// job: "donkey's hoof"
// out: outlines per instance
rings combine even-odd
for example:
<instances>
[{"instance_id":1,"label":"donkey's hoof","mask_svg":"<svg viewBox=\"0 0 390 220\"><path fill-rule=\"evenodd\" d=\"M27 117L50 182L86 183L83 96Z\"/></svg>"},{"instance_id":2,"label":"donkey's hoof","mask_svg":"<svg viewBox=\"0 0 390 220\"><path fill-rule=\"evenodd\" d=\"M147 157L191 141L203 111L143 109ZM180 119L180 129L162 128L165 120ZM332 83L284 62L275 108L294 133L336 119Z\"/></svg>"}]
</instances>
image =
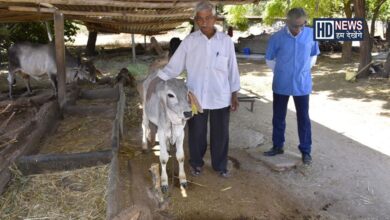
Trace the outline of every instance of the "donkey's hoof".
<instances>
[{"instance_id":1,"label":"donkey's hoof","mask_svg":"<svg viewBox=\"0 0 390 220\"><path fill-rule=\"evenodd\" d=\"M168 185L162 185L161 188L161 190L164 194L168 192Z\"/></svg>"},{"instance_id":2,"label":"donkey's hoof","mask_svg":"<svg viewBox=\"0 0 390 220\"><path fill-rule=\"evenodd\" d=\"M181 186L186 189L188 187L188 183L187 182L183 182L179 184L181 185Z\"/></svg>"}]
</instances>

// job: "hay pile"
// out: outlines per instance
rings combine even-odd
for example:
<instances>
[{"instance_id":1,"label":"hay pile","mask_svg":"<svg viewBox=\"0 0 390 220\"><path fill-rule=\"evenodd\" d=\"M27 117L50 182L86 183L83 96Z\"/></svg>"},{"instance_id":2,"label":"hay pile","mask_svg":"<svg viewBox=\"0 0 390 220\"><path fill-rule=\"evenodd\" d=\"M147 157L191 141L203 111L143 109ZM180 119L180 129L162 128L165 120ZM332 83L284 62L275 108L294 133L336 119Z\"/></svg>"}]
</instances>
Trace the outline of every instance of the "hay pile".
<instances>
[{"instance_id":1,"label":"hay pile","mask_svg":"<svg viewBox=\"0 0 390 220\"><path fill-rule=\"evenodd\" d=\"M127 108L125 112L125 115L124 120L127 126L132 127L137 127L141 126L142 118L142 110L141 105L140 98L137 94L136 96L127 98L126 102L126 106Z\"/></svg>"},{"instance_id":2,"label":"hay pile","mask_svg":"<svg viewBox=\"0 0 390 220\"><path fill-rule=\"evenodd\" d=\"M90 116L81 117L73 116L68 116L65 120L61 121L56 132L52 135L46 138L41 144L40 153L76 153L96 151L110 149L111 145L110 142L112 127L112 120L107 118Z\"/></svg>"},{"instance_id":3,"label":"hay pile","mask_svg":"<svg viewBox=\"0 0 390 220\"><path fill-rule=\"evenodd\" d=\"M6 192L0 198L0 219L90 219L104 219L106 214L106 202L105 197L109 165L95 167L49 174L44 174L28 176L22 176L18 170L13 169L14 176Z\"/></svg>"}]
</instances>

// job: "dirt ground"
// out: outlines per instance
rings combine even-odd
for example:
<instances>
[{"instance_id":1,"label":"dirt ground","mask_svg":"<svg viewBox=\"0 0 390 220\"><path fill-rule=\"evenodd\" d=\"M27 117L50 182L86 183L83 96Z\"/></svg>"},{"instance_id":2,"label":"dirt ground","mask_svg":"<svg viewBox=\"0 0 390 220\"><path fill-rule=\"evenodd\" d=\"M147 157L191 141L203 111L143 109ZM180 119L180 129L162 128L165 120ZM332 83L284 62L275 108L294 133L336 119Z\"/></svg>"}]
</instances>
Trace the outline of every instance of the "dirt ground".
<instances>
[{"instance_id":1,"label":"dirt ground","mask_svg":"<svg viewBox=\"0 0 390 220\"><path fill-rule=\"evenodd\" d=\"M327 214L329 218L342 219L390 219L390 195L388 188L390 181L390 146L388 142L388 135L390 131L390 82L386 80L361 80L355 83L349 83L344 80L344 68L357 66L357 56L353 65L345 65L341 63L340 54L323 54L319 59L317 64L313 71L313 92L310 103L313 135L313 165L308 169L301 168L287 172L278 174L272 173L259 164L250 163L246 159L248 169L271 177L289 191L291 196L305 207L322 214ZM256 127L265 135L266 141L261 148L266 149L271 148L272 93L271 89L272 79L272 74L263 62L248 62L241 60L240 65L242 85L244 89L252 90L262 98L255 105L255 114L250 114L241 108L239 112L233 116L238 118L240 122L250 127ZM298 142L296 127L295 109L292 101L290 101L287 119L286 142L286 149L293 152L298 152L297 148Z\"/></svg>"},{"instance_id":2,"label":"dirt ground","mask_svg":"<svg viewBox=\"0 0 390 220\"><path fill-rule=\"evenodd\" d=\"M314 91L311 97L311 112L313 132L313 165L309 167L300 166L296 169L280 173L273 172L250 156L245 150L231 150L230 155L240 164L239 169L233 167L233 177L229 179L222 179L207 165L202 176L194 178L189 175L190 184L185 199L177 185L170 190L170 200L169 213L180 219L389 219L390 195L388 188L390 181L390 165L388 135L390 131L389 104L389 82L382 80L363 80L353 83L344 81L344 69L352 66L342 64L338 55L324 55L319 58L317 66L313 70ZM260 148L264 150L271 147L272 91L271 92L272 74L262 61L239 60L243 93L249 90L261 97L256 103L254 113L248 111L243 102L239 111L231 115L232 123L238 122L248 127L262 132L265 136L266 141ZM294 107L291 102L289 106L286 135L286 150L297 153L298 140L296 130L296 119L294 113ZM133 160L143 160L139 168L146 171L150 163L159 161L157 156L140 155ZM134 147L139 145L140 133L138 129L131 134ZM167 165L172 171L172 164Z\"/></svg>"},{"instance_id":3,"label":"dirt ground","mask_svg":"<svg viewBox=\"0 0 390 220\"><path fill-rule=\"evenodd\" d=\"M206 166L200 177L191 177L188 165L186 167L187 179L189 182L189 186L184 192L180 189L178 179L178 166L175 157L171 157L167 165L170 188L166 198L169 204L167 209L163 211L167 213L175 219L318 219L320 216L298 204L289 196L288 190L283 188L280 184L269 180L264 176L258 175L253 175L252 171L239 169L240 164L235 164L234 170L232 170L234 177L228 180L219 177L217 173L210 168L210 165ZM137 170L139 174L136 178L143 178L151 186L151 177L148 171L151 164L160 162L158 158L159 153L158 148L153 151L146 154L137 153L132 159L132 169ZM130 148L140 150L141 143L140 140L141 135L140 126L132 126L128 132L127 144ZM184 147L188 156L188 147L185 140ZM209 154L206 159L206 164L210 164Z\"/></svg>"}]
</instances>

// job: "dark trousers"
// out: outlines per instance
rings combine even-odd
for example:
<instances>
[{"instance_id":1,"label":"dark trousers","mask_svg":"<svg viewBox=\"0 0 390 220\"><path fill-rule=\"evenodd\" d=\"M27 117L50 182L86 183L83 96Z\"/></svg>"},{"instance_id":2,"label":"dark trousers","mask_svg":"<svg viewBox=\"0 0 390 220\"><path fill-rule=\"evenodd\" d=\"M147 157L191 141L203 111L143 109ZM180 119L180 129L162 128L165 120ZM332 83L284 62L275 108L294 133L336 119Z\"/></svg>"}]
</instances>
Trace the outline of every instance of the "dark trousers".
<instances>
[{"instance_id":1,"label":"dark trousers","mask_svg":"<svg viewBox=\"0 0 390 220\"><path fill-rule=\"evenodd\" d=\"M302 154L310 154L311 152L312 139L311 138L311 124L309 116L309 94L304 96L293 96L294 101L296 110L298 129L299 141L300 143L298 147ZM285 140L286 117L288 100L289 100L289 96L273 93L273 121L272 119L273 126L273 133L272 137L274 148L283 148Z\"/></svg>"},{"instance_id":2,"label":"dark trousers","mask_svg":"<svg viewBox=\"0 0 390 220\"><path fill-rule=\"evenodd\" d=\"M209 116L210 118L210 151L212 162L212 166L214 170L219 171L226 171L227 167L228 146L229 138L229 127L230 107L220 109L212 110L204 110L204 113L196 115L189 120L188 124L189 132L188 131L189 139L190 165L193 167L202 167L204 164L203 158L206 152L207 148L207 124Z\"/></svg>"}]
</instances>

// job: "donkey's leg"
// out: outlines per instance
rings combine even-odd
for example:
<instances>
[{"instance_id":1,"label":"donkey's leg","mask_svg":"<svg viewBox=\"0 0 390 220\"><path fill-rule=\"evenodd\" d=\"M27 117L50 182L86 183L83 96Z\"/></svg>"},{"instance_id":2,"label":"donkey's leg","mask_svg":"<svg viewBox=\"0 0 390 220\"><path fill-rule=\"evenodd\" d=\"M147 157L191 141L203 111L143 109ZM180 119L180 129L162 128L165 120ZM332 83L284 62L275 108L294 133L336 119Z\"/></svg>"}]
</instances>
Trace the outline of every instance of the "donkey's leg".
<instances>
[{"instance_id":1,"label":"donkey's leg","mask_svg":"<svg viewBox=\"0 0 390 220\"><path fill-rule=\"evenodd\" d=\"M161 189L163 193L166 193L168 190L168 178L166 169L167 163L169 159L169 155L167 151L167 143L166 138L164 132L160 131L159 130L158 134L160 146L160 154L161 172Z\"/></svg>"}]
</instances>

